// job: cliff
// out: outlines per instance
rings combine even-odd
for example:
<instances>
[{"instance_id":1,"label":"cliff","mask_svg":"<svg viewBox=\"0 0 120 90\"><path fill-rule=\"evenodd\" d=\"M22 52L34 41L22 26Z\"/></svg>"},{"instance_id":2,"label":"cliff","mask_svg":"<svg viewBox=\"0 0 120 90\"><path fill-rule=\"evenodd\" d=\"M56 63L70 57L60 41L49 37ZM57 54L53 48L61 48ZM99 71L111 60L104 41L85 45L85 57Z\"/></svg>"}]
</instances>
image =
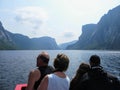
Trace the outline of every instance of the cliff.
<instances>
[{"instance_id":1,"label":"cliff","mask_svg":"<svg viewBox=\"0 0 120 90\"><path fill-rule=\"evenodd\" d=\"M67 47L67 49L88 49L92 50L90 49L105 50L120 50L120 19L119 21L120 15L120 6L117 7L113 9L108 11L110 12L106 13L108 14L103 15L103 16L97 24L92 24L84 25L82 28L82 33L80 37L79 38L78 42L77 42L74 44Z\"/></svg>"},{"instance_id":2,"label":"cliff","mask_svg":"<svg viewBox=\"0 0 120 90\"><path fill-rule=\"evenodd\" d=\"M15 46L14 46L10 37L6 30L4 28L1 22L0 23L0 50L9 49L15 49Z\"/></svg>"},{"instance_id":3,"label":"cliff","mask_svg":"<svg viewBox=\"0 0 120 90\"><path fill-rule=\"evenodd\" d=\"M30 38L27 36L20 34L15 34L8 31L4 29L4 26L3 28L1 21L0 23L0 50L16 49L23 50L44 50L42 49L47 50L52 50L59 49L59 48L54 38L49 37L45 36L47 37L31 38Z\"/></svg>"}]
</instances>

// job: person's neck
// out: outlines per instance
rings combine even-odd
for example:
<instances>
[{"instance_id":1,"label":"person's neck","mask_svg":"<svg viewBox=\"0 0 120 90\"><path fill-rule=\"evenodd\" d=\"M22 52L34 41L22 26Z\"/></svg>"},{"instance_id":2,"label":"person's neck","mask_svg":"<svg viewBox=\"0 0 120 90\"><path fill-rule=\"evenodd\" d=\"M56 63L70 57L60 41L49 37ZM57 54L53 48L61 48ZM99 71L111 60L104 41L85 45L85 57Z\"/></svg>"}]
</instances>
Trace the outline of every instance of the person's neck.
<instances>
[{"instance_id":1,"label":"person's neck","mask_svg":"<svg viewBox=\"0 0 120 90\"><path fill-rule=\"evenodd\" d=\"M66 77L65 73L60 71L57 71L53 73L61 78L66 78Z\"/></svg>"}]
</instances>

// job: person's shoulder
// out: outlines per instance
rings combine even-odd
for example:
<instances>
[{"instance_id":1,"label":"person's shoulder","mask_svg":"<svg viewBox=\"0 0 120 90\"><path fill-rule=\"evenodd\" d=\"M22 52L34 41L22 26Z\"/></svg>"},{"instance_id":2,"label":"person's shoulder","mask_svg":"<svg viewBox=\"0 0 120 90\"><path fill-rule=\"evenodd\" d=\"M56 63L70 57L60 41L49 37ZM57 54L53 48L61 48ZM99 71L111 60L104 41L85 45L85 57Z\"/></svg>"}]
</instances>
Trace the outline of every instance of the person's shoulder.
<instances>
[{"instance_id":1,"label":"person's shoulder","mask_svg":"<svg viewBox=\"0 0 120 90\"><path fill-rule=\"evenodd\" d=\"M56 75L53 73L49 74L47 74L46 77L50 79L55 78L56 78Z\"/></svg>"},{"instance_id":2,"label":"person's shoulder","mask_svg":"<svg viewBox=\"0 0 120 90\"><path fill-rule=\"evenodd\" d=\"M45 76L42 81L47 82L48 82L49 74Z\"/></svg>"},{"instance_id":3,"label":"person's shoulder","mask_svg":"<svg viewBox=\"0 0 120 90\"><path fill-rule=\"evenodd\" d=\"M44 79L48 79L49 75L49 74L45 76Z\"/></svg>"},{"instance_id":4,"label":"person's shoulder","mask_svg":"<svg viewBox=\"0 0 120 90\"><path fill-rule=\"evenodd\" d=\"M53 77L54 74L52 72L51 74L47 74L46 77Z\"/></svg>"},{"instance_id":5,"label":"person's shoulder","mask_svg":"<svg viewBox=\"0 0 120 90\"><path fill-rule=\"evenodd\" d=\"M34 77L35 76L40 74L40 71L37 69L32 70L30 72L30 76Z\"/></svg>"},{"instance_id":6,"label":"person's shoulder","mask_svg":"<svg viewBox=\"0 0 120 90\"><path fill-rule=\"evenodd\" d=\"M29 74L29 78L32 80L36 81L40 78L41 74L41 72L37 69L33 69L35 70L31 70Z\"/></svg>"},{"instance_id":7,"label":"person's shoulder","mask_svg":"<svg viewBox=\"0 0 120 90\"><path fill-rule=\"evenodd\" d=\"M29 72L32 74L39 72L39 70L38 69L34 69Z\"/></svg>"},{"instance_id":8,"label":"person's shoulder","mask_svg":"<svg viewBox=\"0 0 120 90\"><path fill-rule=\"evenodd\" d=\"M46 75L42 80L40 85L39 86L37 90L42 90L40 89L44 90L43 89L46 90L47 90L48 84L48 76Z\"/></svg>"}]
</instances>

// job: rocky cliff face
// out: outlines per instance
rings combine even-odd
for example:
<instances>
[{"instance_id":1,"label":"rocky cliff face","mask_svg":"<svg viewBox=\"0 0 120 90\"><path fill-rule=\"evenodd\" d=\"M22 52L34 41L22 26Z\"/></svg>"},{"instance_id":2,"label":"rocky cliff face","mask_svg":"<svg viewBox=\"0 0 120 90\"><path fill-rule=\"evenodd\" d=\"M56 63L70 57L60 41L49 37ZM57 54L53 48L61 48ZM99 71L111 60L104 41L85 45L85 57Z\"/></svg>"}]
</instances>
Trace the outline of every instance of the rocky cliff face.
<instances>
[{"instance_id":1,"label":"rocky cliff face","mask_svg":"<svg viewBox=\"0 0 120 90\"><path fill-rule=\"evenodd\" d=\"M29 50L43 50L41 49L48 50L52 50L59 49L59 48L54 38L48 37L33 38L31 39L27 36L25 36L21 34L14 34L4 29L4 26L3 28L1 21L0 24L0 50L9 49L14 49Z\"/></svg>"},{"instance_id":2,"label":"rocky cliff face","mask_svg":"<svg viewBox=\"0 0 120 90\"><path fill-rule=\"evenodd\" d=\"M2 25L1 21L0 23L0 50L9 49L15 49L15 48L9 35Z\"/></svg>"},{"instance_id":3,"label":"rocky cliff face","mask_svg":"<svg viewBox=\"0 0 120 90\"><path fill-rule=\"evenodd\" d=\"M4 41L9 41L10 39L6 31L2 25L1 21L0 23L0 39Z\"/></svg>"},{"instance_id":4,"label":"rocky cliff face","mask_svg":"<svg viewBox=\"0 0 120 90\"><path fill-rule=\"evenodd\" d=\"M119 21L120 15L120 6L117 7L111 10L101 18L99 22L96 24L92 24L84 25L82 28L82 34L79 38L79 41L73 45L67 47L67 49L100 49L105 50L103 49L108 50L120 50L120 19Z\"/></svg>"}]
</instances>

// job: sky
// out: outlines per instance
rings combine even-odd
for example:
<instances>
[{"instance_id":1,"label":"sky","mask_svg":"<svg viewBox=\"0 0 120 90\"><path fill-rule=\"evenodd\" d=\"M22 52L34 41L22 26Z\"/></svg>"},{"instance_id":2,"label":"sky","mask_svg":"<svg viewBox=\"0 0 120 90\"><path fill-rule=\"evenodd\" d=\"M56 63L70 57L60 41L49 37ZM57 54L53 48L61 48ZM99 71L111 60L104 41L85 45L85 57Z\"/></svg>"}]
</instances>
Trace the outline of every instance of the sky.
<instances>
[{"instance_id":1,"label":"sky","mask_svg":"<svg viewBox=\"0 0 120 90\"><path fill-rule=\"evenodd\" d=\"M59 44L72 41L74 40L78 40L82 32L82 26L87 24L91 24L92 23L97 24L100 19L103 15L108 13L108 11L114 8L119 5L120 5L120 0L0 0L0 20L2 23L5 29L13 33L17 33L25 35L31 38L36 38L40 37L47 36L54 38L58 44Z\"/></svg>"}]
</instances>

